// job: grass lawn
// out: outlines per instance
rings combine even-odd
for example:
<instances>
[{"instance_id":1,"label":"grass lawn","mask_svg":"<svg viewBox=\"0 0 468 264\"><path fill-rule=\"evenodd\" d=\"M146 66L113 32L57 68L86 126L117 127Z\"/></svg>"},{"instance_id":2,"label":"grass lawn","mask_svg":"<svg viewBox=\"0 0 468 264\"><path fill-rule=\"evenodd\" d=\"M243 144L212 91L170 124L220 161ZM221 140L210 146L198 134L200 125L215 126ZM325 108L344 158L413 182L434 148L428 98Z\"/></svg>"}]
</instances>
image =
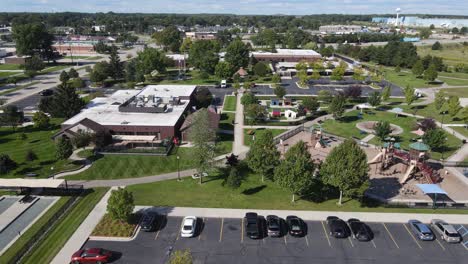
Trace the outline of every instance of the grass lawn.
<instances>
[{"instance_id":1,"label":"grass lawn","mask_svg":"<svg viewBox=\"0 0 468 264\"><path fill-rule=\"evenodd\" d=\"M69 161L57 161L55 157L55 145L51 137L58 131L61 120L57 119L52 119L52 124L50 128L41 130L30 126L24 128L22 127L14 129L2 127L0 130L0 153L9 155L17 164L17 168L1 176L3 178L16 178L23 177L27 173L36 173L41 178L45 178L53 173L68 169L76 168L78 165ZM26 161L26 153L31 150L36 154L37 159L31 162ZM23 132L27 139L22 139L21 136Z\"/></svg>"},{"instance_id":2,"label":"grass lawn","mask_svg":"<svg viewBox=\"0 0 468 264\"><path fill-rule=\"evenodd\" d=\"M104 216L98 224L93 231L91 235L94 236L120 237L130 237L133 233L140 220L141 215L131 215L129 222L123 222L116 220L112 219L109 214L105 214Z\"/></svg>"},{"instance_id":3,"label":"grass lawn","mask_svg":"<svg viewBox=\"0 0 468 264\"><path fill-rule=\"evenodd\" d=\"M234 130L234 126L233 123L235 119L235 114L233 113L222 113L220 117L219 129L226 130Z\"/></svg>"},{"instance_id":4,"label":"grass lawn","mask_svg":"<svg viewBox=\"0 0 468 264\"><path fill-rule=\"evenodd\" d=\"M52 66L48 67L41 71L40 70L40 74L44 74L57 71L60 71L66 68L72 67L73 65L62 64L60 65Z\"/></svg>"},{"instance_id":5,"label":"grass lawn","mask_svg":"<svg viewBox=\"0 0 468 264\"><path fill-rule=\"evenodd\" d=\"M0 64L0 70L21 70L21 65L17 64Z\"/></svg>"},{"instance_id":6,"label":"grass lawn","mask_svg":"<svg viewBox=\"0 0 468 264\"><path fill-rule=\"evenodd\" d=\"M452 96L457 96L461 98L468 98L468 87L464 87L466 88L452 88L440 89L442 90L449 96L454 95ZM468 84L468 81L467 82Z\"/></svg>"},{"instance_id":7,"label":"grass lawn","mask_svg":"<svg viewBox=\"0 0 468 264\"><path fill-rule=\"evenodd\" d=\"M468 137L468 128L464 127L452 127L454 126L450 127L451 128L459 133L460 133L466 137Z\"/></svg>"},{"instance_id":8,"label":"grass lawn","mask_svg":"<svg viewBox=\"0 0 468 264\"><path fill-rule=\"evenodd\" d=\"M90 57L87 57L87 60L98 60L104 58L101 56L94 56Z\"/></svg>"},{"instance_id":9,"label":"grass lawn","mask_svg":"<svg viewBox=\"0 0 468 264\"><path fill-rule=\"evenodd\" d=\"M225 96L224 104L223 106L223 110L228 111L236 111L236 96Z\"/></svg>"},{"instance_id":10,"label":"grass lawn","mask_svg":"<svg viewBox=\"0 0 468 264\"><path fill-rule=\"evenodd\" d=\"M444 124L449 123L461 124L463 123L461 118L462 112L461 110L455 117L451 118L447 113L444 117L440 112L446 111L447 111L447 106L444 106L439 113L439 111L438 112L435 108L435 107L433 103L428 105L421 105L413 106L403 105L397 106L402 108L405 112L422 116L427 117L433 118L441 122L443 117Z\"/></svg>"},{"instance_id":11,"label":"grass lawn","mask_svg":"<svg viewBox=\"0 0 468 264\"><path fill-rule=\"evenodd\" d=\"M220 84L221 79L213 75L209 75L208 78L201 78L198 70L189 71L185 74L186 78L183 80L177 80L178 72L178 70L170 70L166 72L164 79L158 84L188 84L197 85L208 84L213 85Z\"/></svg>"},{"instance_id":12,"label":"grass lawn","mask_svg":"<svg viewBox=\"0 0 468 264\"><path fill-rule=\"evenodd\" d=\"M425 46L417 46L417 51L419 56L423 57L427 55L442 57L445 63L449 65L455 65L459 63L465 63L468 59L468 47L458 43L456 44L443 44L442 50L432 50L431 45Z\"/></svg>"},{"instance_id":13,"label":"grass lawn","mask_svg":"<svg viewBox=\"0 0 468 264\"><path fill-rule=\"evenodd\" d=\"M455 79L447 78L441 76L436 79L443 81L448 85L453 86L461 86L465 85L468 86L468 79L466 80Z\"/></svg>"},{"instance_id":14,"label":"grass lawn","mask_svg":"<svg viewBox=\"0 0 468 264\"><path fill-rule=\"evenodd\" d=\"M3 95L15 92L15 91L29 87L34 85L40 83L39 81L33 81L35 82L30 82L24 85L18 85L15 87L11 89L5 90L0 92L0 95Z\"/></svg>"},{"instance_id":15,"label":"grass lawn","mask_svg":"<svg viewBox=\"0 0 468 264\"><path fill-rule=\"evenodd\" d=\"M441 86L439 85L429 84L424 80L421 78L416 78L411 72L411 70L407 70L410 72L402 72L396 73L393 68L386 68L385 67L384 72L385 79L403 88L407 86L408 85L415 88L432 87L437 86Z\"/></svg>"},{"instance_id":16,"label":"grass lawn","mask_svg":"<svg viewBox=\"0 0 468 264\"><path fill-rule=\"evenodd\" d=\"M13 75L20 73L18 72L0 72L0 78L6 78Z\"/></svg>"},{"instance_id":17,"label":"grass lawn","mask_svg":"<svg viewBox=\"0 0 468 264\"><path fill-rule=\"evenodd\" d=\"M201 186L198 181L188 177L184 178L182 182L175 180L170 180L158 182L128 186L127 189L133 192L136 205L162 206L200 207L205 208L267 209L284 210L303 210L358 211L364 212L368 211L385 212L429 213L468 213L468 210L449 210L439 209L435 210L427 209L414 209L386 208L375 205L371 207L362 206L358 201L345 198L342 206L338 206L335 198L324 201L315 201L304 199L299 199L295 203L291 203L291 194L287 191L276 184L270 181L261 182L261 177L251 173L246 176L239 189L232 189L222 186L223 177L219 175L212 175L205 178Z\"/></svg>"},{"instance_id":18,"label":"grass lawn","mask_svg":"<svg viewBox=\"0 0 468 264\"><path fill-rule=\"evenodd\" d=\"M218 133L217 135L217 139L215 151L216 156L223 154L231 153L232 151L233 143L234 139L234 135L221 133Z\"/></svg>"},{"instance_id":19,"label":"grass lawn","mask_svg":"<svg viewBox=\"0 0 468 264\"><path fill-rule=\"evenodd\" d=\"M55 256L69 239L108 190L108 188L96 188L81 198L67 214L66 216L60 219L58 223L52 227L52 230L48 233L47 237L40 242L29 254L24 257L22 263L27 264L46 263L50 263Z\"/></svg>"},{"instance_id":20,"label":"grass lawn","mask_svg":"<svg viewBox=\"0 0 468 264\"><path fill-rule=\"evenodd\" d=\"M466 79L468 80L468 73L458 72L440 72L438 75L442 77L453 77L457 78Z\"/></svg>"},{"instance_id":21,"label":"grass lawn","mask_svg":"<svg viewBox=\"0 0 468 264\"><path fill-rule=\"evenodd\" d=\"M77 156L81 158L90 158L94 155L94 151L90 149L85 149L87 150L83 150L77 153Z\"/></svg>"},{"instance_id":22,"label":"grass lawn","mask_svg":"<svg viewBox=\"0 0 468 264\"><path fill-rule=\"evenodd\" d=\"M31 239L33 237L47 224L54 215L56 213L72 198L69 196L64 196L59 199L48 211L25 232L18 238L15 242L0 258L0 263L10 263L13 257L20 252Z\"/></svg>"},{"instance_id":23,"label":"grass lawn","mask_svg":"<svg viewBox=\"0 0 468 264\"><path fill-rule=\"evenodd\" d=\"M416 118L402 116L396 117L396 115L391 113L380 111L373 111L374 114L363 114L363 117L360 121L357 116L359 111L352 111L345 114L343 118L339 121L331 119L328 120L323 123L323 127L326 132L340 136L349 138L354 137L361 139L365 137L365 134L360 134L359 130L356 126L357 122L369 121L388 121L393 124L400 126L404 130L403 133L397 136L396 137L401 144L402 148L408 150L410 142L412 143L411 139L419 138L416 134L410 133L416 121ZM446 146L447 148L444 152L444 157L448 157L452 153L461 146L461 141L452 135L447 135L447 142ZM431 153L431 157L435 159L440 159L442 153L433 151ZM369 142L372 144L381 144L376 137Z\"/></svg>"},{"instance_id":24,"label":"grass lawn","mask_svg":"<svg viewBox=\"0 0 468 264\"><path fill-rule=\"evenodd\" d=\"M253 131L256 133L254 135L257 137L262 134L266 132L264 131L271 131L274 137L282 133L288 131L285 129L244 129L244 143L246 146L250 146L252 144L253 140L253 135L249 135L248 132L252 130Z\"/></svg>"},{"instance_id":25,"label":"grass lawn","mask_svg":"<svg viewBox=\"0 0 468 264\"><path fill-rule=\"evenodd\" d=\"M90 57L88 56L65 56L64 59L74 59L72 60L79 59L87 59Z\"/></svg>"},{"instance_id":26,"label":"grass lawn","mask_svg":"<svg viewBox=\"0 0 468 264\"><path fill-rule=\"evenodd\" d=\"M180 156L179 165L181 170L189 169L194 167L194 163L192 159L193 151L189 148L175 148L169 156L156 156L134 155L100 155L89 169L79 174L68 176L67 179L72 180L116 179L125 178L131 178L155 175L177 171L177 156Z\"/></svg>"}]
</instances>

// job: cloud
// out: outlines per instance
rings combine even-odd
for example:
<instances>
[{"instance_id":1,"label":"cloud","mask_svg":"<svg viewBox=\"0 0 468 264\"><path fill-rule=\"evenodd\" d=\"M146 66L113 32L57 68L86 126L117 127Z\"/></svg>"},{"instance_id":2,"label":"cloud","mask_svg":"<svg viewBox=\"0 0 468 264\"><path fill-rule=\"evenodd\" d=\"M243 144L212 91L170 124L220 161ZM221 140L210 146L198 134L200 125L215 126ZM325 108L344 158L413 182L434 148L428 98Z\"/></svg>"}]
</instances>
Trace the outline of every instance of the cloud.
<instances>
[{"instance_id":1,"label":"cloud","mask_svg":"<svg viewBox=\"0 0 468 264\"><path fill-rule=\"evenodd\" d=\"M246 14L290 14L299 15L328 13L351 14L364 14L393 13L397 7L402 8L402 14L409 13L440 14L466 15L468 8L468 1L452 0L441 1L431 0L331 0L324 1L320 0L200 0L180 0L176 1L168 0L88 0L2 0L2 12L49 12L54 11L99 12L131 12L154 13L223 13Z\"/></svg>"}]
</instances>

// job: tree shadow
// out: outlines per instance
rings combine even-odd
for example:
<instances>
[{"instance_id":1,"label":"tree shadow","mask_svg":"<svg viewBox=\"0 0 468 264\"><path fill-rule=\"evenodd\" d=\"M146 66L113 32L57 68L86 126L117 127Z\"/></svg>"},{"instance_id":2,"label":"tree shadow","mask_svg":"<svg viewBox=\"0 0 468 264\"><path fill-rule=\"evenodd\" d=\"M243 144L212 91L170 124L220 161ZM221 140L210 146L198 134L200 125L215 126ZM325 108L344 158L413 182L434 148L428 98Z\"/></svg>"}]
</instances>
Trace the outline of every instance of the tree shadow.
<instances>
[{"instance_id":1,"label":"tree shadow","mask_svg":"<svg viewBox=\"0 0 468 264\"><path fill-rule=\"evenodd\" d=\"M255 187L246 189L242 191L242 194L247 195L252 195L257 193L261 191L267 187L266 185L262 185Z\"/></svg>"},{"instance_id":2,"label":"tree shadow","mask_svg":"<svg viewBox=\"0 0 468 264\"><path fill-rule=\"evenodd\" d=\"M347 123L353 122L359 120L358 116L354 116L354 115L352 116L344 116L339 119L339 121Z\"/></svg>"}]
</instances>

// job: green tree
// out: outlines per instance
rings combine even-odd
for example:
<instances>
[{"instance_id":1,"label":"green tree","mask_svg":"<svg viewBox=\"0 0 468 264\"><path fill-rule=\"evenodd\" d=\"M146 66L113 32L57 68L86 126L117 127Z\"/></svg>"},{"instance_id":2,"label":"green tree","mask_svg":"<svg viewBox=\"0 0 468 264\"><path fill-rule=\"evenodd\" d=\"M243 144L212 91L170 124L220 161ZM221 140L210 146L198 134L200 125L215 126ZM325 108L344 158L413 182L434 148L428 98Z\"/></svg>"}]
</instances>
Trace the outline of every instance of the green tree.
<instances>
[{"instance_id":1,"label":"green tree","mask_svg":"<svg viewBox=\"0 0 468 264\"><path fill-rule=\"evenodd\" d=\"M244 93L241 99L241 104L245 106L252 104L257 104L258 100L258 99L253 93L249 92L245 93Z\"/></svg>"},{"instance_id":2,"label":"green tree","mask_svg":"<svg viewBox=\"0 0 468 264\"><path fill-rule=\"evenodd\" d=\"M438 74L435 64L431 63L428 68L424 72L423 79L431 82L435 80L437 78Z\"/></svg>"},{"instance_id":3,"label":"green tree","mask_svg":"<svg viewBox=\"0 0 468 264\"><path fill-rule=\"evenodd\" d=\"M423 138L423 142L430 146L431 150L441 150L444 148L447 136L444 130L439 128L434 128L436 129L430 129L424 133Z\"/></svg>"},{"instance_id":4,"label":"green tree","mask_svg":"<svg viewBox=\"0 0 468 264\"><path fill-rule=\"evenodd\" d=\"M389 97L390 99L391 91L391 87L389 86L387 86L383 89L382 94L382 100L384 101L388 101Z\"/></svg>"},{"instance_id":5,"label":"green tree","mask_svg":"<svg viewBox=\"0 0 468 264\"><path fill-rule=\"evenodd\" d=\"M25 71L34 71L38 72L44 69L45 68L45 64L44 63L40 57L36 55L33 56L25 60L25 64L21 66Z\"/></svg>"},{"instance_id":6,"label":"green tree","mask_svg":"<svg viewBox=\"0 0 468 264\"><path fill-rule=\"evenodd\" d=\"M417 77L421 76L422 75L424 71L424 67L422 61L423 60L419 60L413 65L412 69L412 73Z\"/></svg>"},{"instance_id":7,"label":"green tree","mask_svg":"<svg viewBox=\"0 0 468 264\"><path fill-rule=\"evenodd\" d=\"M273 135L270 130L267 130L263 133L258 135L253 142L249 151L247 154L247 163L250 169L262 176L262 182L264 182L264 177L271 179L275 168L279 163L280 154L274 142Z\"/></svg>"},{"instance_id":8,"label":"green tree","mask_svg":"<svg viewBox=\"0 0 468 264\"><path fill-rule=\"evenodd\" d=\"M457 27L453 27L455 28L452 28L451 32L453 33L451 34L458 34L459 33L459 29Z\"/></svg>"},{"instance_id":9,"label":"green tree","mask_svg":"<svg viewBox=\"0 0 468 264\"><path fill-rule=\"evenodd\" d=\"M463 123L464 123L466 128L468 128L468 125L465 124L468 124L468 106L465 106L462 111L461 120L462 118Z\"/></svg>"},{"instance_id":10,"label":"green tree","mask_svg":"<svg viewBox=\"0 0 468 264\"><path fill-rule=\"evenodd\" d=\"M98 43L94 45L94 49L97 53L104 54L108 53L110 50L111 49L110 46L107 45L101 41L98 42Z\"/></svg>"},{"instance_id":11,"label":"green tree","mask_svg":"<svg viewBox=\"0 0 468 264\"><path fill-rule=\"evenodd\" d=\"M81 89L87 86L86 85L86 84L84 80L80 78L74 78L72 81L71 85L76 89Z\"/></svg>"},{"instance_id":12,"label":"green tree","mask_svg":"<svg viewBox=\"0 0 468 264\"><path fill-rule=\"evenodd\" d=\"M227 79L231 77L232 76L234 72L234 68L228 63L224 61L219 61L215 69L215 75L220 78L223 79Z\"/></svg>"},{"instance_id":13,"label":"green tree","mask_svg":"<svg viewBox=\"0 0 468 264\"><path fill-rule=\"evenodd\" d=\"M401 71L401 67L397 65L394 70L396 73L400 73Z\"/></svg>"},{"instance_id":14,"label":"green tree","mask_svg":"<svg viewBox=\"0 0 468 264\"><path fill-rule=\"evenodd\" d=\"M307 97L302 100L302 104L309 112L314 113L317 111L320 106L320 104L316 98L314 97Z\"/></svg>"},{"instance_id":15,"label":"green tree","mask_svg":"<svg viewBox=\"0 0 468 264\"><path fill-rule=\"evenodd\" d=\"M110 73L110 64L105 61L100 62L96 63L90 75L90 80L95 83L101 84L106 80Z\"/></svg>"},{"instance_id":16,"label":"green tree","mask_svg":"<svg viewBox=\"0 0 468 264\"><path fill-rule=\"evenodd\" d=\"M117 52L117 48L114 46L112 46L109 59L108 70L109 76L113 78L112 79L116 80L120 79L124 77L124 69Z\"/></svg>"},{"instance_id":17,"label":"green tree","mask_svg":"<svg viewBox=\"0 0 468 264\"><path fill-rule=\"evenodd\" d=\"M388 121L379 121L374 125L374 129L375 133L382 141L392 132L390 124Z\"/></svg>"},{"instance_id":18,"label":"green tree","mask_svg":"<svg viewBox=\"0 0 468 264\"><path fill-rule=\"evenodd\" d=\"M216 137L216 129L210 125L210 119L208 111L205 107L196 112L193 121L189 134L191 140L193 144L195 166L200 176L200 185L203 181L203 173L206 173L211 167L214 156L215 145L214 144Z\"/></svg>"},{"instance_id":19,"label":"green tree","mask_svg":"<svg viewBox=\"0 0 468 264\"><path fill-rule=\"evenodd\" d=\"M150 74L155 71L162 73L166 72L167 62L166 58L164 53L154 48L147 47L143 51L139 52L135 60L135 79L137 82L141 82L145 80L144 76Z\"/></svg>"},{"instance_id":20,"label":"green tree","mask_svg":"<svg viewBox=\"0 0 468 264\"><path fill-rule=\"evenodd\" d=\"M50 123L50 118L45 113L41 111L38 111L33 115L32 119L34 123L34 127L37 128L41 128L41 129L49 127Z\"/></svg>"},{"instance_id":21,"label":"green tree","mask_svg":"<svg viewBox=\"0 0 468 264\"><path fill-rule=\"evenodd\" d=\"M312 74L310 78L313 80L319 80L321 77L319 72L315 70L312 72Z\"/></svg>"},{"instance_id":22,"label":"green tree","mask_svg":"<svg viewBox=\"0 0 468 264\"><path fill-rule=\"evenodd\" d=\"M311 160L311 155L306 144L302 141L300 141L294 145L285 153L285 157L276 168L274 171L274 181L284 188L287 188L292 194L292 202L295 202L295 195L302 195L306 194L306 191L310 190L314 183L313 175L315 168L314 164Z\"/></svg>"},{"instance_id":23,"label":"green tree","mask_svg":"<svg viewBox=\"0 0 468 264\"><path fill-rule=\"evenodd\" d=\"M67 83L63 83L58 85L55 93L50 97L45 97L41 99L39 106L39 110L43 112L48 113L52 115L52 117L65 118L70 118L78 113L86 105L82 98L80 98L76 91L74 87Z\"/></svg>"},{"instance_id":24,"label":"green tree","mask_svg":"<svg viewBox=\"0 0 468 264\"><path fill-rule=\"evenodd\" d=\"M233 189L236 189L240 187L242 182L242 176L236 167L231 167L229 173L230 174L226 177L224 183L223 181L223 185Z\"/></svg>"},{"instance_id":25,"label":"green tree","mask_svg":"<svg viewBox=\"0 0 468 264\"><path fill-rule=\"evenodd\" d=\"M17 85L18 80L19 82L19 78L16 76L12 76L8 78L7 81L8 83L13 84L14 84L15 88Z\"/></svg>"},{"instance_id":26,"label":"green tree","mask_svg":"<svg viewBox=\"0 0 468 264\"><path fill-rule=\"evenodd\" d=\"M346 102L346 98L341 94L334 96L333 99L332 99L328 109L331 114L332 112L333 117L336 119L340 119L344 113L345 109Z\"/></svg>"},{"instance_id":27,"label":"green tree","mask_svg":"<svg viewBox=\"0 0 468 264\"><path fill-rule=\"evenodd\" d=\"M133 212L135 206L134 204L134 200L132 192L126 190L126 189L120 187L116 190L112 190L110 196L108 200L107 208L107 212L111 217L112 219L117 220L121 222L127 222L130 216Z\"/></svg>"},{"instance_id":28,"label":"green tree","mask_svg":"<svg viewBox=\"0 0 468 264\"><path fill-rule=\"evenodd\" d=\"M257 104L250 104L245 106L245 116L247 120L248 123L252 125L256 124L258 120L259 121L264 120L267 116L268 114L264 106Z\"/></svg>"},{"instance_id":29,"label":"green tree","mask_svg":"<svg viewBox=\"0 0 468 264\"><path fill-rule=\"evenodd\" d=\"M415 93L415 89L412 87L408 85L403 89L404 94L405 98L405 100L406 104L411 105L416 99Z\"/></svg>"},{"instance_id":30,"label":"green tree","mask_svg":"<svg viewBox=\"0 0 468 264\"><path fill-rule=\"evenodd\" d=\"M446 96L444 91L443 90L440 90L435 94L434 105L439 114L444 104L445 106L446 100Z\"/></svg>"},{"instance_id":31,"label":"green tree","mask_svg":"<svg viewBox=\"0 0 468 264\"><path fill-rule=\"evenodd\" d=\"M1 153L3 154L0 154L0 174L6 174L17 166L16 162L12 160L9 156L10 155L5 154Z\"/></svg>"},{"instance_id":32,"label":"green tree","mask_svg":"<svg viewBox=\"0 0 468 264\"><path fill-rule=\"evenodd\" d=\"M73 79L76 78L80 77L79 76L79 73L73 68L71 68L68 73L69 77Z\"/></svg>"},{"instance_id":33,"label":"green tree","mask_svg":"<svg viewBox=\"0 0 468 264\"><path fill-rule=\"evenodd\" d=\"M420 28L419 35L421 39L427 39L431 36L432 32L429 28L422 28L421 30Z\"/></svg>"},{"instance_id":34,"label":"green tree","mask_svg":"<svg viewBox=\"0 0 468 264\"><path fill-rule=\"evenodd\" d=\"M317 99L322 102L328 103L331 102L331 101L333 97L330 91L326 90L320 90L317 95Z\"/></svg>"},{"instance_id":35,"label":"green tree","mask_svg":"<svg viewBox=\"0 0 468 264\"><path fill-rule=\"evenodd\" d=\"M194 42L191 46L189 53L189 61L192 66L198 69L203 72L211 74L214 73L217 64L219 60L218 49L213 41L205 40L199 40ZM225 57L225 61L231 64L235 68L237 64L232 64Z\"/></svg>"},{"instance_id":36,"label":"green tree","mask_svg":"<svg viewBox=\"0 0 468 264\"><path fill-rule=\"evenodd\" d=\"M192 41L190 38L185 38L182 43L180 48L180 52L184 53L188 53L190 49L193 42Z\"/></svg>"},{"instance_id":37,"label":"green tree","mask_svg":"<svg viewBox=\"0 0 468 264\"><path fill-rule=\"evenodd\" d=\"M181 47L182 41L182 35L181 33L176 26L172 25L166 27L161 31L154 34L153 37L156 41L159 44L163 46L165 51L169 50L173 52L178 52L180 47Z\"/></svg>"},{"instance_id":38,"label":"green tree","mask_svg":"<svg viewBox=\"0 0 468 264\"><path fill-rule=\"evenodd\" d=\"M275 84L280 84L281 82L281 77L277 74L273 74L272 79L272 83Z\"/></svg>"},{"instance_id":39,"label":"green tree","mask_svg":"<svg viewBox=\"0 0 468 264\"><path fill-rule=\"evenodd\" d=\"M342 205L342 196L347 195L351 196L356 195L363 195L364 191L368 188L369 184L367 157L365 153L353 139L346 139L342 144L332 149L330 153L325 160L320 169L320 174L324 183L332 186L338 188L339 192L340 192L338 205Z\"/></svg>"},{"instance_id":40,"label":"green tree","mask_svg":"<svg viewBox=\"0 0 468 264\"><path fill-rule=\"evenodd\" d=\"M226 51L225 57L225 61L232 65L237 70L242 67L245 68L248 66L249 60L249 50L247 46L239 39L237 39L230 43L227 48Z\"/></svg>"},{"instance_id":41,"label":"green tree","mask_svg":"<svg viewBox=\"0 0 468 264\"><path fill-rule=\"evenodd\" d=\"M54 39L53 35L49 33L44 23L30 23L24 24L14 23L12 31L12 35L15 42L16 48L16 53L19 55L27 55L31 56L37 54L48 59L48 60L52 59L53 54L52 47L52 43Z\"/></svg>"},{"instance_id":42,"label":"green tree","mask_svg":"<svg viewBox=\"0 0 468 264\"><path fill-rule=\"evenodd\" d=\"M353 79L359 81L363 81L365 80L364 71L363 72L362 68L356 67L354 68Z\"/></svg>"},{"instance_id":43,"label":"green tree","mask_svg":"<svg viewBox=\"0 0 468 264\"><path fill-rule=\"evenodd\" d=\"M437 41L432 45L431 49L434 50L441 50L442 48L442 46L440 42L438 41Z\"/></svg>"},{"instance_id":44,"label":"green tree","mask_svg":"<svg viewBox=\"0 0 468 264\"><path fill-rule=\"evenodd\" d=\"M373 92L368 98L368 102L371 106L376 107L381 104L382 98L381 94L378 92Z\"/></svg>"},{"instance_id":45,"label":"green tree","mask_svg":"<svg viewBox=\"0 0 468 264\"><path fill-rule=\"evenodd\" d=\"M307 71L302 69L301 70L297 72L297 78L298 76L300 86L307 86L309 79L308 74L307 76Z\"/></svg>"},{"instance_id":46,"label":"green tree","mask_svg":"<svg viewBox=\"0 0 468 264\"><path fill-rule=\"evenodd\" d=\"M276 86L278 87L274 88L274 94L279 98L283 98L286 94L286 89L282 86Z\"/></svg>"},{"instance_id":47,"label":"green tree","mask_svg":"<svg viewBox=\"0 0 468 264\"><path fill-rule=\"evenodd\" d=\"M72 139L72 143L77 149L79 148L83 148L87 146L91 143L92 139L92 135L89 133L79 130L76 134Z\"/></svg>"},{"instance_id":48,"label":"green tree","mask_svg":"<svg viewBox=\"0 0 468 264\"><path fill-rule=\"evenodd\" d=\"M17 106L13 105L8 105L3 108L3 112L0 116L0 122L1 124L11 126L12 128L16 128L15 127L23 122L24 116L23 112L19 110Z\"/></svg>"},{"instance_id":49,"label":"green tree","mask_svg":"<svg viewBox=\"0 0 468 264\"><path fill-rule=\"evenodd\" d=\"M38 72L34 70L25 70L24 74L29 78L32 83L33 78L38 75Z\"/></svg>"},{"instance_id":50,"label":"green tree","mask_svg":"<svg viewBox=\"0 0 468 264\"><path fill-rule=\"evenodd\" d=\"M265 76L269 73L269 69L267 65L265 63L261 62L258 62L254 65L253 70L254 74L260 77L264 77Z\"/></svg>"},{"instance_id":51,"label":"green tree","mask_svg":"<svg viewBox=\"0 0 468 264\"><path fill-rule=\"evenodd\" d=\"M450 96L447 102L448 109L448 113L452 118L456 116L462 108L460 105L459 98L458 96Z\"/></svg>"},{"instance_id":52,"label":"green tree","mask_svg":"<svg viewBox=\"0 0 468 264\"><path fill-rule=\"evenodd\" d=\"M72 155L73 151L73 147L69 139L64 137L61 137L57 140L56 145L56 158L59 160L65 160L69 158Z\"/></svg>"},{"instance_id":53,"label":"green tree","mask_svg":"<svg viewBox=\"0 0 468 264\"><path fill-rule=\"evenodd\" d=\"M62 71L59 77L59 80L63 83L67 82L71 79L70 78L67 72L66 71Z\"/></svg>"},{"instance_id":54,"label":"green tree","mask_svg":"<svg viewBox=\"0 0 468 264\"><path fill-rule=\"evenodd\" d=\"M343 80L343 77L346 70L346 68L342 67L336 67L335 70L334 68L330 77L331 80L336 80L334 81Z\"/></svg>"},{"instance_id":55,"label":"green tree","mask_svg":"<svg viewBox=\"0 0 468 264\"><path fill-rule=\"evenodd\" d=\"M169 261L169 264L192 264L193 262L192 256L189 250L188 249L184 251L178 250L177 250L173 252Z\"/></svg>"}]
</instances>

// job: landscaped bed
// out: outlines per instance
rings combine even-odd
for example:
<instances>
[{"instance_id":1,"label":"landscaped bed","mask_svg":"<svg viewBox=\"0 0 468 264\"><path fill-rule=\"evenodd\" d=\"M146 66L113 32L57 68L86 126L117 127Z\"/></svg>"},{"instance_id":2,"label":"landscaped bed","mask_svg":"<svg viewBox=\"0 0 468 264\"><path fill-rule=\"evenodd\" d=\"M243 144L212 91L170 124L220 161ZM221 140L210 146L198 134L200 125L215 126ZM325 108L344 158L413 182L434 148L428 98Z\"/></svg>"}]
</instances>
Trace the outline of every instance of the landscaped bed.
<instances>
[{"instance_id":1,"label":"landscaped bed","mask_svg":"<svg viewBox=\"0 0 468 264\"><path fill-rule=\"evenodd\" d=\"M91 235L92 236L118 237L130 237L133 235L140 220L141 216L140 214L135 214L130 216L130 218L128 222L116 220L112 219L112 218L109 214L105 214L98 224L94 229Z\"/></svg>"},{"instance_id":2,"label":"landscaped bed","mask_svg":"<svg viewBox=\"0 0 468 264\"><path fill-rule=\"evenodd\" d=\"M223 110L228 111L236 111L236 96L225 96Z\"/></svg>"},{"instance_id":3,"label":"landscaped bed","mask_svg":"<svg viewBox=\"0 0 468 264\"><path fill-rule=\"evenodd\" d=\"M266 132L267 130L271 132L273 135L274 138L276 136L287 131L287 129L244 129L244 145L249 146L252 144L253 140L253 136L257 137L262 134Z\"/></svg>"}]
</instances>

